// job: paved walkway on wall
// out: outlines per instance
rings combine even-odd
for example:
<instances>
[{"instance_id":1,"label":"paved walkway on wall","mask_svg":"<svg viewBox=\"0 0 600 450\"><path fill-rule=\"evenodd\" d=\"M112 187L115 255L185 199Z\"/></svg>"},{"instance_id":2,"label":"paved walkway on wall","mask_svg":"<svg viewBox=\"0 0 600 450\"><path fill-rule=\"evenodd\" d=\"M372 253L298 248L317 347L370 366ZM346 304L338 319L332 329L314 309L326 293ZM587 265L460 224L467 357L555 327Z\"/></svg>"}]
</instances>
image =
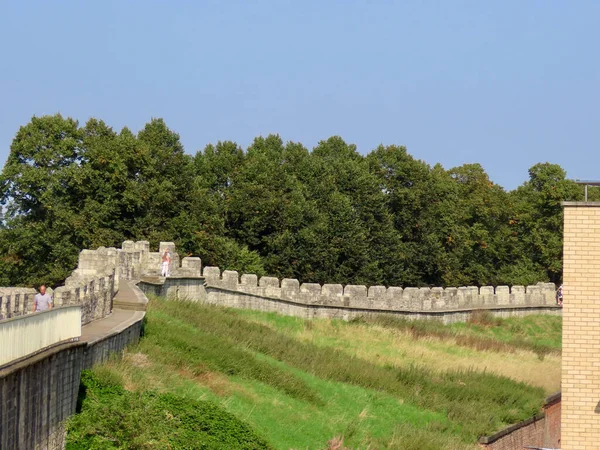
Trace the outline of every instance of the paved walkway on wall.
<instances>
[{"instance_id":1,"label":"paved walkway on wall","mask_svg":"<svg viewBox=\"0 0 600 450\"><path fill-rule=\"evenodd\" d=\"M129 327L132 324L140 320L144 316L147 303L147 299L132 281L120 280L119 285L119 290L113 301L113 309L112 314L105 318L96 320L82 327L82 335L80 340L91 343L101 340L107 337L118 333Z\"/></svg>"}]
</instances>

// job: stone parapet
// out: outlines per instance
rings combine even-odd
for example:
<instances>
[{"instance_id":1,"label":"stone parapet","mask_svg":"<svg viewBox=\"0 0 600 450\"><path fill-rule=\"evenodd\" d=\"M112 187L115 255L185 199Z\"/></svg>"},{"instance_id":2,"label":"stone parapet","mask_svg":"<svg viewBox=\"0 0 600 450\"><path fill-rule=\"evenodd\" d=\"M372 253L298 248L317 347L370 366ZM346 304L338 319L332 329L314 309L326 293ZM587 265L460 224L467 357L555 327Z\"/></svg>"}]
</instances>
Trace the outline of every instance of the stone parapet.
<instances>
[{"instance_id":1,"label":"stone parapet","mask_svg":"<svg viewBox=\"0 0 600 450\"><path fill-rule=\"evenodd\" d=\"M0 287L0 320L27 314L32 311L34 298L37 291L31 288L9 287Z\"/></svg>"},{"instance_id":2,"label":"stone parapet","mask_svg":"<svg viewBox=\"0 0 600 450\"><path fill-rule=\"evenodd\" d=\"M160 242L158 251L154 252L150 251L150 245L148 241L124 241L120 249L100 247L94 250L82 250L79 255L78 266L72 275L80 278L91 277L114 270L116 284L122 278L128 280L138 280L143 276L161 276L162 255L165 250L169 250L171 255L170 276L202 276L202 265L199 257L185 257L180 259L173 242Z\"/></svg>"},{"instance_id":3,"label":"stone parapet","mask_svg":"<svg viewBox=\"0 0 600 450\"><path fill-rule=\"evenodd\" d=\"M204 267L203 276L207 286L256 295L256 296L291 300L297 303L338 306L342 305L353 308L374 309L386 309L394 311L433 311L463 309L472 309L514 305L531 306L551 306L555 304L555 285L551 283L540 283L528 286L490 286L436 287L430 288L396 287L330 284L302 283L295 279L284 279L280 281L274 277L259 277L254 274L239 274L234 271L222 271L217 267Z\"/></svg>"}]
</instances>

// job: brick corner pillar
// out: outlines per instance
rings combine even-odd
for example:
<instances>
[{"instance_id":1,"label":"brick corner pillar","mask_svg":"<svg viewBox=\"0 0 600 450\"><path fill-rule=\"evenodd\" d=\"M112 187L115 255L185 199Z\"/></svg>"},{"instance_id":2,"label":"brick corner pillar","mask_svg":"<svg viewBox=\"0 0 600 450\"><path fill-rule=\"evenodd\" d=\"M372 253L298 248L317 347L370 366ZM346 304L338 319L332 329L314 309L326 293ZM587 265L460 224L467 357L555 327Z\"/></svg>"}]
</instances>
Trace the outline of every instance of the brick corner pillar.
<instances>
[{"instance_id":1,"label":"brick corner pillar","mask_svg":"<svg viewBox=\"0 0 600 450\"><path fill-rule=\"evenodd\" d=\"M563 335L561 387L562 391L561 434L561 450L600 449L600 202L564 202L563 283L564 306L563 311Z\"/></svg>"}]
</instances>

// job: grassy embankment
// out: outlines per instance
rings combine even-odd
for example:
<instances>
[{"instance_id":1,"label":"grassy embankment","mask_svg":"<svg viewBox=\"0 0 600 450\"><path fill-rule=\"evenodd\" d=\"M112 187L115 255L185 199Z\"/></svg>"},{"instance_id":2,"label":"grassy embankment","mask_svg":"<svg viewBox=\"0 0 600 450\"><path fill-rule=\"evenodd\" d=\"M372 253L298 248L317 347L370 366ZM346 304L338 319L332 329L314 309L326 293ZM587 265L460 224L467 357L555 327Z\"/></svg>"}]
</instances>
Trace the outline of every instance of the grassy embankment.
<instances>
[{"instance_id":1,"label":"grassy embankment","mask_svg":"<svg viewBox=\"0 0 600 450\"><path fill-rule=\"evenodd\" d=\"M481 316L476 323L445 326L438 323L379 319L346 322L319 320L311 321L251 311L227 310L195 304L153 300L149 309L146 333L140 344L130 349L122 361L114 361L94 369L95 378L124 386L126 396L136 399L123 413L123 404L105 405L100 396L89 395L84 402L83 413L72 421L68 448L75 448L91 435L97 440L94 448L120 448L109 440L118 432L138 426L135 419L126 419L144 408L144 400L165 393L202 405L208 399L211 410L226 411L251 427L258 436L247 430L231 416L220 416L243 436L251 436L247 448L264 448L262 438L275 448L327 448L327 442L336 438L350 448L445 449L474 449L476 439L537 413L545 395L558 389L560 365L560 318L543 316L497 321ZM182 419L163 404L145 427L152 427L163 415L172 432L145 429L144 440L134 444L125 438L123 448L203 448L190 441L189 447L182 447L170 440ZM123 421L107 424L97 419L99 410L103 414L124 416ZM210 426L202 428L211 437ZM152 391L160 394L137 394Z\"/></svg>"}]
</instances>

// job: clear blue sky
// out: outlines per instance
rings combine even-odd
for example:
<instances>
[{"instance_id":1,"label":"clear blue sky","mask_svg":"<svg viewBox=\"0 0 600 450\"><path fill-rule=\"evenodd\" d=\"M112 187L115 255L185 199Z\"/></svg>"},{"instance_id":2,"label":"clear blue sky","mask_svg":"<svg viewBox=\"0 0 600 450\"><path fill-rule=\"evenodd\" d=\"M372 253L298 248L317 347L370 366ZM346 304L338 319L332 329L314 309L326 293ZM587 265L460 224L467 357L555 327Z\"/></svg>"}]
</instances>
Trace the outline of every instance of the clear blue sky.
<instances>
[{"instance_id":1,"label":"clear blue sky","mask_svg":"<svg viewBox=\"0 0 600 450\"><path fill-rule=\"evenodd\" d=\"M406 145L411 154L432 164L440 161L446 168L479 161L494 181L511 190L528 179L527 169L537 162L559 163L571 178L600 179L600 1L455 1L328 1L33 1L21 2L0 0L0 165L4 165L14 134L34 116L58 112L84 122L90 117L101 118L118 131L125 125L137 132L151 117L163 117L171 129L179 133L187 152L192 154L213 141L234 140L246 148L256 136L277 133L285 140L299 141L310 148L331 135L340 135L366 153L381 143Z\"/></svg>"}]
</instances>

